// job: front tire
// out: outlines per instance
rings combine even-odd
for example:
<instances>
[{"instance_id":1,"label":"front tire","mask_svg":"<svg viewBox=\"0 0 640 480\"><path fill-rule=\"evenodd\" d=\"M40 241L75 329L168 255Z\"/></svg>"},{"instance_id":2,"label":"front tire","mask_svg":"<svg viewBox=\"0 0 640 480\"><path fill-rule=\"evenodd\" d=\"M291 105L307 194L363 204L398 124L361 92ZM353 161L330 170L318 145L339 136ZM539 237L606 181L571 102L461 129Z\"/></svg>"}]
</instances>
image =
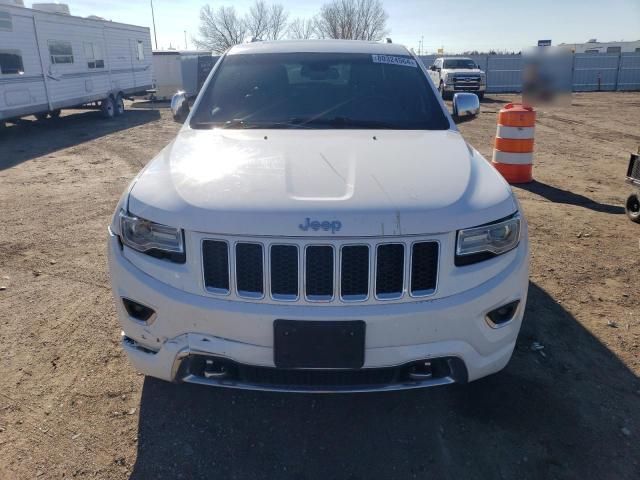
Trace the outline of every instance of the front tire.
<instances>
[{"instance_id":1,"label":"front tire","mask_svg":"<svg viewBox=\"0 0 640 480\"><path fill-rule=\"evenodd\" d=\"M60 117L61 111L61 109L56 109L50 112L49 113L49 114L52 119L56 119Z\"/></svg>"},{"instance_id":2,"label":"front tire","mask_svg":"<svg viewBox=\"0 0 640 480\"><path fill-rule=\"evenodd\" d=\"M627 199L625 206L625 211L627 215L630 220L636 223L640 223L640 199L638 194L631 194Z\"/></svg>"},{"instance_id":3,"label":"front tire","mask_svg":"<svg viewBox=\"0 0 640 480\"><path fill-rule=\"evenodd\" d=\"M100 106L102 116L107 119L112 119L115 115L115 104L113 99L111 96L106 98L101 101L101 108Z\"/></svg>"},{"instance_id":4,"label":"front tire","mask_svg":"<svg viewBox=\"0 0 640 480\"><path fill-rule=\"evenodd\" d=\"M484 92L478 92L477 94L478 98L480 101L483 100L484 96Z\"/></svg>"},{"instance_id":5,"label":"front tire","mask_svg":"<svg viewBox=\"0 0 640 480\"><path fill-rule=\"evenodd\" d=\"M38 121L43 121L47 119L48 117L48 112L40 112L42 113L37 113L34 115Z\"/></svg>"},{"instance_id":6,"label":"front tire","mask_svg":"<svg viewBox=\"0 0 640 480\"><path fill-rule=\"evenodd\" d=\"M124 99L121 94L118 94L115 100L115 105L114 103L115 111L115 115L119 116L123 114L125 110Z\"/></svg>"}]
</instances>

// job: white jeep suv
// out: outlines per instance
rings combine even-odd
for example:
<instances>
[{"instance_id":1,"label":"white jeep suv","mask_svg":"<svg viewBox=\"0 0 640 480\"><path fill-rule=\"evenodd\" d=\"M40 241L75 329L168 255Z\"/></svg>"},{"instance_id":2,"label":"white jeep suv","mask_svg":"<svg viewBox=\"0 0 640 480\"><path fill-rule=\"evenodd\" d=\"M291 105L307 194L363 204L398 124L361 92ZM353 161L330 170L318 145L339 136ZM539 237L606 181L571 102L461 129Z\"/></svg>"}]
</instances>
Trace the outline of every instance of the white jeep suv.
<instances>
[{"instance_id":1,"label":"white jeep suv","mask_svg":"<svg viewBox=\"0 0 640 480\"><path fill-rule=\"evenodd\" d=\"M216 64L177 137L139 173L121 198L109 229L109 260L113 290L122 330L122 345L135 367L145 374L171 381L251 389L324 392L405 389L471 381L503 369L510 359L523 316L528 288L528 230L511 189L492 166L462 138L419 60L401 45L354 41L281 41L233 46Z\"/></svg>"},{"instance_id":2,"label":"white jeep suv","mask_svg":"<svg viewBox=\"0 0 640 480\"><path fill-rule=\"evenodd\" d=\"M482 99L486 90L486 75L471 58L461 57L442 57L436 59L433 64L429 67L429 74L434 84L438 89L444 98L448 98L457 92L466 92L475 93L479 99Z\"/></svg>"}]
</instances>

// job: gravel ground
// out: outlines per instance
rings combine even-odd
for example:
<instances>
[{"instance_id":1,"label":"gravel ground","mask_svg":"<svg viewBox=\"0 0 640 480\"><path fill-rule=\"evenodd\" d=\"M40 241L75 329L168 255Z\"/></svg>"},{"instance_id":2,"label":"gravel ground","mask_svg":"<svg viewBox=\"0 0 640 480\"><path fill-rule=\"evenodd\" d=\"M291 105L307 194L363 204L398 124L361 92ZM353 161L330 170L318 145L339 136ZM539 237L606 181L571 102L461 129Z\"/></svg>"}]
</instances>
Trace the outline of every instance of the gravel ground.
<instances>
[{"instance_id":1,"label":"gravel ground","mask_svg":"<svg viewBox=\"0 0 640 480\"><path fill-rule=\"evenodd\" d=\"M0 133L0 375L0 479L63 478L178 478L289 479L484 478L640 479L640 308L638 304L640 226L627 221L622 206L630 188L623 183L629 153L640 144L638 121L640 93L574 94L570 106L540 109L536 132L535 183L515 189L530 223L532 266L529 299L524 324L512 361L503 372L471 384L418 391L359 395L291 395L228 391L188 385L175 385L143 377L132 370L119 346L119 330L108 283L106 260L106 227L120 193L139 169L172 139L178 129L167 110L134 103L120 119L104 121L96 111L68 111L57 121L25 121ZM459 124L464 136L489 158L498 109L514 96L489 96L483 103L481 117ZM539 342L545 349L533 352L532 342Z\"/></svg>"}]
</instances>

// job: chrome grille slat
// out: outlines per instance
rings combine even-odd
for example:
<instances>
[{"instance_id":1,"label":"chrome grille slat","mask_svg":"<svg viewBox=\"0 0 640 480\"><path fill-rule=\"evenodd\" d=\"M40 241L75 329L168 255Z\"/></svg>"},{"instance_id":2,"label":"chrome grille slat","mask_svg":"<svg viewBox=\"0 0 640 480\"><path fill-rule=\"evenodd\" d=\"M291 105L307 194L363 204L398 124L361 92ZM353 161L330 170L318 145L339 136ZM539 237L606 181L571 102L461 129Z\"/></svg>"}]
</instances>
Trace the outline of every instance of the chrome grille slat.
<instances>
[{"instance_id":1,"label":"chrome grille slat","mask_svg":"<svg viewBox=\"0 0 640 480\"><path fill-rule=\"evenodd\" d=\"M313 301L329 301L333 299L335 288L335 271L334 267L335 259L334 248L330 245L308 245L305 250L305 295L308 300Z\"/></svg>"},{"instance_id":2,"label":"chrome grille slat","mask_svg":"<svg viewBox=\"0 0 640 480\"><path fill-rule=\"evenodd\" d=\"M369 293L369 285L370 281L369 274L369 249L368 245L345 245L341 248L340 279L340 292L341 298L345 301L358 301L367 300Z\"/></svg>"},{"instance_id":3,"label":"chrome grille slat","mask_svg":"<svg viewBox=\"0 0 640 480\"><path fill-rule=\"evenodd\" d=\"M205 240L202 245L203 255L203 266L205 274L204 280L206 288L213 293L224 294L228 294L230 290L229 253L229 247L226 241Z\"/></svg>"},{"instance_id":4,"label":"chrome grille slat","mask_svg":"<svg viewBox=\"0 0 640 480\"><path fill-rule=\"evenodd\" d=\"M250 243L238 242L235 247L235 257L236 288L239 296L251 298L262 298L264 295L264 269L263 248L262 244L256 243Z\"/></svg>"},{"instance_id":5,"label":"chrome grille slat","mask_svg":"<svg viewBox=\"0 0 640 480\"><path fill-rule=\"evenodd\" d=\"M429 268L430 265L437 265L438 261L438 245L434 242L414 242L411 248L410 291L412 296L427 296L435 291L437 280L437 269Z\"/></svg>"},{"instance_id":6,"label":"chrome grille slat","mask_svg":"<svg viewBox=\"0 0 640 480\"><path fill-rule=\"evenodd\" d=\"M298 254L298 247L295 245L272 244L270 248L270 279L271 295L275 300L292 301L297 300L299 289L299 278L298 269L299 265Z\"/></svg>"},{"instance_id":7,"label":"chrome grille slat","mask_svg":"<svg viewBox=\"0 0 640 480\"><path fill-rule=\"evenodd\" d=\"M360 240L338 239L290 239L224 238L203 238L201 243L204 287L207 293L218 296L226 295L232 300L282 302L305 303L323 302L328 304L360 302L364 304L402 300L433 295L437 287L440 240L386 239L364 239Z\"/></svg>"},{"instance_id":8,"label":"chrome grille slat","mask_svg":"<svg viewBox=\"0 0 640 480\"><path fill-rule=\"evenodd\" d=\"M377 298L381 300L386 300L400 298L403 294L404 285L405 259L405 246L401 243L384 243L377 246L376 267L376 288L375 293Z\"/></svg>"}]
</instances>

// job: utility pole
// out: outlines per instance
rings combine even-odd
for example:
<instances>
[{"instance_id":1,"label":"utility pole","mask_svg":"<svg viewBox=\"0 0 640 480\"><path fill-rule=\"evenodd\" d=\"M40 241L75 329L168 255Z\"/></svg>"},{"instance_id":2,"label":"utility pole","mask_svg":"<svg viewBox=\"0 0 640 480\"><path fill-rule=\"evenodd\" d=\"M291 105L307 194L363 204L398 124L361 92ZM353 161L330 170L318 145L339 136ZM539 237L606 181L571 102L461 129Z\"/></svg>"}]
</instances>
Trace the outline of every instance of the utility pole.
<instances>
[{"instance_id":1,"label":"utility pole","mask_svg":"<svg viewBox=\"0 0 640 480\"><path fill-rule=\"evenodd\" d=\"M424 54L423 53L424 37L425 36L421 35L420 50L420 55Z\"/></svg>"},{"instance_id":2,"label":"utility pole","mask_svg":"<svg viewBox=\"0 0 640 480\"><path fill-rule=\"evenodd\" d=\"M155 48L157 51L158 47L157 42L157 37L155 21L154 10L153 4L153 0L150 0L152 17L152 19L153 26L154 32Z\"/></svg>"},{"instance_id":3,"label":"utility pole","mask_svg":"<svg viewBox=\"0 0 640 480\"><path fill-rule=\"evenodd\" d=\"M184 34L185 46L185 50L188 49L187 38L187 34L186 30L184 30Z\"/></svg>"}]
</instances>

